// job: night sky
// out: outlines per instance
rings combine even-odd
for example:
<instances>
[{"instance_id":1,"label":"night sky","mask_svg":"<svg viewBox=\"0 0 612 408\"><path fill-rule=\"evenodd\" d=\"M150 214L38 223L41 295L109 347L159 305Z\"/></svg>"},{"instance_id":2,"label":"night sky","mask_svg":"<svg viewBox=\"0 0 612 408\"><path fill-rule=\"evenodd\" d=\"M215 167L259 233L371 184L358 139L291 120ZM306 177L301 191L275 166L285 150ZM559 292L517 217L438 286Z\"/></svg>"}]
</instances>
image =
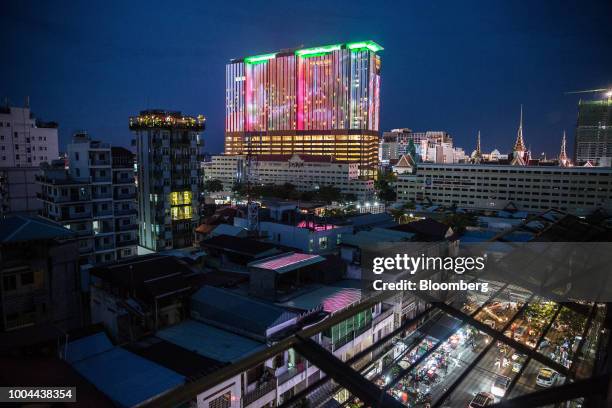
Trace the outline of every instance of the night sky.
<instances>
[{"instance_id":1,"label":"night sky","mask_svg":"<svg viewBox=\"0 0 612 408\"><path fill-rule=\"evenodd\" d=\"M579 95L564 95L565 91L606 87L612 84L612 1L435 1L273 1L100 1L11 1L3 2L0 17L0 98L20 107L28 94L32 110L40 119L59 122L61 150L75 130L86 129L95 138L126 146L130 144L128 117L145 108L163 108L207 116L206 150L219 153L223 148L224 99L224 65L229 59L302 46L312 46L371 39L386 47L382 53L381 130L407 126L415 131L447 130L468 153L473 150L477 131L481 129L483 149L508 151L514 142L521 102L525 111L524 136L535 155L543 151L556 155L564 128L572 146Z\"/></svg>"}]
</instances>

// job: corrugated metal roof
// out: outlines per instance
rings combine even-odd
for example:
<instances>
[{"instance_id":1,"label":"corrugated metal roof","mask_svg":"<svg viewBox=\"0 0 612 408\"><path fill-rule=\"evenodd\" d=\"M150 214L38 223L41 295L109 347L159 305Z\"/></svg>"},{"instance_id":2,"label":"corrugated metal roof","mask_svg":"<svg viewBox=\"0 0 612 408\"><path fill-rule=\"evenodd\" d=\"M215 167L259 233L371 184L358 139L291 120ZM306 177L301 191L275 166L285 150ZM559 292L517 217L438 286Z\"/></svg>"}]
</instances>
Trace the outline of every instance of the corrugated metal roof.
<instances>
[{"instance_id":1,"label":"corrugated metal roof","mask_svg":"<svg viewBox=\"0 0 612 408\"><path fill-rule=\"evenodd\" d=\"M236 237L241 236L246 236L246 229L239 227L227 224L219 224L212 232L212 236L223 235L227 235Z\"/></svg>"},{"instance_id":2,"label":"corrugated metal roof","mask_svg":"<svg viewBox=\"0 0 612 408\"><path fill-rule=\"evenodd\" d=\"M345 244L357 246L381 243L382 242L396 242L407 241L413 238L415 234L410 232L400 231L382 228L374 228L369 231L361 231L352 235L344 235L342 238L342 243Z\"/></svg>"},{"instance_id":3,"label":"corrugated metal roof","mask_svg":"<svg viewBox=\"0 0 612 408\"><path fill-rule=\"evenodd\" d=\"M249 267L272 270L278 273L286 273L300 268L318 263L323 262L324 258L318 255L299 253L287 253L249 263Z\"/></svg>"},{"instance_id":4,"label":"corrugated metal roof","mask_svg":"<svg viewBox=\"0 0 612 408\"><path fill-rule=\"evenodd\" d=\"M270 303L243 296L228 290L207 286L203 286L191 297L191 305L192 317L200 321L220 324L229 329L234 328L240 333L247 332L265 338L267 329L296 317L296 314Z\"/></svg>"},{"instance_id":5,"label":"corrugated metal roof","mask_svg":"<svg viewBox=\"0 0 612 408\"><path fill-rule=\"evenodd\" d=\"M60 239L64 239L74 237L75 233L59 224L41 217L11 216L0 221L0 243L23 242L35 240Z\"/></svg>"},{"instance_id":6,"label":"corrugated metal roof","mask_svg":"<svg viewBox=\"0 0 612 408\"><path fill-rule=\"evenodd\" d=\"M169 327L158 332L157 337L209 358L224 362L235 362L257 351L264 349L266 345L260 342L219 329L209 325L191 320L187 320L177 325Z\"/></svg>"},{"instance_id":7,"label":"corrugated metal roof","mask_svg":"<svg viewBox=\"0 0 612 408\"><path fill-rule=\"evenodd\" d=\"M341 310L358 301L361 299L361 290L354 288L323 286L312 291L292 299L282 304L284 306L304 310L311 310L322 305L324 311L332 313Z\"/></svg>"},{"instance_id":8,"label":"corrugated metal roof","mask_svg":"<svg viewBox=\"0 0 612 408\"><path fill-rule=\"evenodd\" d=\"M108 396L117 405L123 407L132 407L183 384L186 378L175 372L119 347L114 347L105 351L96 353L101 345L103 349L106 343L97 333L92 339L86 338L80 340L80 354L86 358L72 363L73 368L77 371L98 389Z\"/></svg>"},{"instance_id":9,"label":"corrugated metal roof","mask_svg":"<svg viewBox=\"0 0 612 408\"><path fill-rule=\"evenodd\" d=\"M110 350L114 347L107 335L103 331L71 342L68 345L64 359L71 363L73 363Z\"/></svg>"}]
</instances>

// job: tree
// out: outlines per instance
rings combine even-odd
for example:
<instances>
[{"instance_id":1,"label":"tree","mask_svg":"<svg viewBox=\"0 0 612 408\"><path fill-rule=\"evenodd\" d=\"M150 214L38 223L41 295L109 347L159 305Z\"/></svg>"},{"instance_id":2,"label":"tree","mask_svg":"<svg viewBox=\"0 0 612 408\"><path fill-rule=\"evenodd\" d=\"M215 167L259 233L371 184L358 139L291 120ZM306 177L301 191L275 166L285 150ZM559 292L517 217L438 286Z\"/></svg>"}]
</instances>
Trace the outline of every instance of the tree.
<instances>
[{"instance_id":1,"label":"tree","mask_svg":"<svg viewBox=\"0 0 612 408\"><path fill-rule=\"evenodd\" d=\"M203 189L208 192L215 192L222 191L223 189L223 184L220 180L216 179L210 179L212 180L207 180L204 182Z\"/></svg>"},{"instance_id":2,"label":"tree","mask_svg":"<svg viewBox=\"0 0 612 408\"><path fill-rule=\"evenodd\" d=\"M353 202L357 201L357 198L355 194L349 193L344 195L344 200L348 202Z\"/></svg>"},{"instance_id":3,"label":"tree","mask_svg":"<svg viewBox=\"0 0 612 408\"><path fill-rule=\"evenodd\" d=\"M412 201L411 201L409 202L408 202L403 205L403 209L406 210L414 210L416 208L416 204Z\"/></svg>"},{"instance_id":4,"label":"tree","mask_svg":"<svg viewBox=\"0 0 612 408\"><path fill-rule=\"evenodd\" d=\"M340 201L341 197L341 193L339 189L333 186L321 186L316 195L317 195L320 200L329 203L336 201Z\"/></svg>"},{"instance_id":5,"label":"tree","mask_svg":"<svg viewBox=\"0 0 612 408\"><path fill-rule=\"evenodd\" d=\"M396 176L393 172L389 171L380 171L374 184L378 197L382 200L388 202L395 201L397 196L392 184L396 181Z\"/></svg>"},{"instance_id":6,"label":"tree","mask_svg":"<svg viewBox=\"0 0 612 408\"><path fill-rule=\"evenodd\" d=\"M452 228L456 232L460 233L465 231L468 226L477 226L477 221L476 217L472 214L464 213L454 213L446 215L442 222L446 225Z\"/></svg>"}]
</instances>

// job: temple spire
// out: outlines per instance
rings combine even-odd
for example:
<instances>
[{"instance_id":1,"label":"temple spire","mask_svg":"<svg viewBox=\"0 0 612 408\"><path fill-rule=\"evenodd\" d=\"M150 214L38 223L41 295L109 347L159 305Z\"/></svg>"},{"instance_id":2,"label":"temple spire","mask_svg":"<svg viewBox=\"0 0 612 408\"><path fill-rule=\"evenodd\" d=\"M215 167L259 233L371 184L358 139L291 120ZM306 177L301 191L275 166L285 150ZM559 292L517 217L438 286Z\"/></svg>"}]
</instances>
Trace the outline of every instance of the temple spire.
<instances>
[{"instance_id":1,"label":"temple spire","mask_svg":"<svg viewBox=\"0 0 612 408\"><path fill-rule=\"evenodd\" d=\"M513 150L513 157L511 163L513 165L526 165L525 157L525 153L527 149L525 148L525 144L523 136L523 108L521 103L520 116L520 120L516 139Z\"/></svg>"},{"instance_id":2,"label":"temple spire","mask_svg":"<svg viewBox=\"0 0 612 408\"><path fill-rule=\"evenodd\" d=\"M558 160L559 162L559 166L564 167L570 166L571 165L570 161L567 156L566 149L566 133L564 129L563 135L560 152Z\"/></svg>"},{"instance_id":3,"label":"temple spire","mask_svg":"<svg viewBox=\"0 0 612 408\"><path fill-rule=\"evenodd\" d=\"M481 141L481 138L480 131L478 131L477 138L476 148L475 150L472 154L472 160L474 163L478 163L482 161Z\"/></svg>"}]
</instances>

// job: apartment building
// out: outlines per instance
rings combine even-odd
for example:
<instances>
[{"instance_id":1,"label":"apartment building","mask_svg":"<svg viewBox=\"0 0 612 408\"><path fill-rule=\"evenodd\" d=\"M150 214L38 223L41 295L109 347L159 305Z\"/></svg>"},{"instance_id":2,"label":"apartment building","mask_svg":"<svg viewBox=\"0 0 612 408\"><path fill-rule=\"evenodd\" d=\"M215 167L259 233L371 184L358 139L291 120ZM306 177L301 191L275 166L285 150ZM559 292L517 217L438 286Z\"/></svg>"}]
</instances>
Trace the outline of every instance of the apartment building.
<instances>
[{"instance_id":1,"label":"apartment building","mask_svg":"<svg viewBox=\"0 0 612 408\"><path fill-rule=\"evenodd\" d=\"M65 331L79 327L82 322L81 300L80 298L77 248L74 233L57 223L37 217L27 216L12 216L0 220L0 343L3 351L36 349L40 344L51 344L55 346L59 340L65 338Z\"/></svg>"},{"instance_id":2,"label":"apartment building","mask_svg":"<svg viewBox=\"0 0 612 408\"><path fill-rule=\"evenodd\" d=\"M201 162L203 158L204 142L201 135L205 128L205 120L203 116L185 116L181 112L158 110L148 110L130 118L129 127L134 134L137 151L138 205L138 226L140 245L154 251L191 246L193 239L193 232L199 219L199 204L202 175Z\"/></svg>"},{"instance_id":3,"label":"apartment building","mask_svg":"<svg viewBox=\"0 0 612 408\"><path fill-rule=\"evenodd\" d=\"M59 157L58 146L58 124L54 122L43 122L37 119L26 104L26 107L0 107L0 168L7 167L38 167L41 163L50 161Z\"/></svg>"},{"instance_id":4,"label":"apartment building","mask_svg":"<svg viewBox=\"0 0 612 408\"><path fill-rule=\"evenodd\" d=\"M40 186L36 182L36 176L39 172L39 169L34 167L12 167L8 168L0 168L0 218L12 215L37 215L42 208L42 204L37 197L37 193L40 193Z\"/></svg>"},{"instance_id":5,"label":"apartment building","mask_svg":"<svg viewBox=\"0 0 612 408\"><path fill-rule=\"evenodd\" d=\"M424 163L419 165L416 175L400 175L395 184L399 202L429 203L440 205L455 205L463 208L486 209L503 209L511 204L518 209L530 212L539 212L553 208L579 215L590 213L597 209L612 210L612 168L539 166L522 166L483 164L457 164L453 165Z\"/></svg>"},{"instance_id":6,"label":"apartment building","mask_svg":"<svg viewBox=\"0 0 612 408\"><path fill-rule=\"evenodd\" d=\"M236 182L246 182L247 170L250 183L263 185L270 184L282 185L288 183L295 185L297 191L312 191L324 186L333 186L339 189L342 194L355 196L357 200L367 200L372 198L375 192L373 180L359 178L359 163L350 163L338 161L331 156L321 156L298 154L261 155L251 162L249 171L247 167L247 157L238 155L234 156L225 155L213 156L211 162L207 163L205 169L205 180L211 180L216 179L221 181L228 192Z\"/></svg>"},{"instance_id":7,"label":"apartment building","mask_svg":"<svg viewBox=\"0 0 612 408\"><path fill-rule=\"evenodd\" d=\"M113 169L112 151L110 144L93 140L85 133L77 133L67 148L68 156L68 166L62 161L56 161L49 165L43 166L38 180L41 185L40 198L43 202L42 216L61 223L79 236L79 246L80 262L82 266L111 261L136 255L136 242L135 185L133 176L133 169L117 167Z\"/></svg>"}]
</instances>

